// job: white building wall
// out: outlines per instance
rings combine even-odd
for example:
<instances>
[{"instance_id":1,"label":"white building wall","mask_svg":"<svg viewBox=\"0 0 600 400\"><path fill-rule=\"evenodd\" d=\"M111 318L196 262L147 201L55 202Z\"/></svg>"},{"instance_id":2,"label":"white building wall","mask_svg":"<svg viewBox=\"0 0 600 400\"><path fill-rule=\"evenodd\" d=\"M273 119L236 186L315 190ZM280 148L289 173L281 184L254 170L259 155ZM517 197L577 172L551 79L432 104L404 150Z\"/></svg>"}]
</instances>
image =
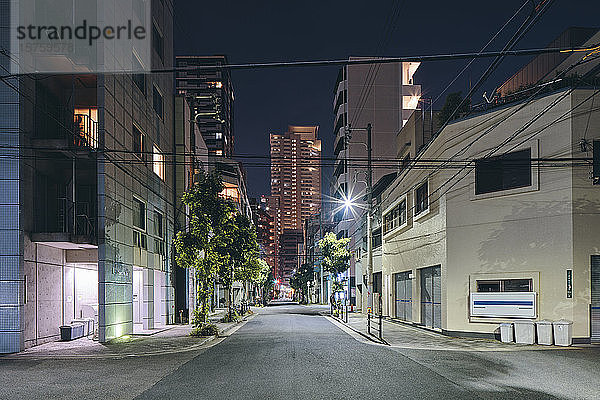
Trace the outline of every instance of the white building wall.
<instances>
[{"instance_id":1,"label":"white building wall","mask_svg":"<svg viewBox=\"0 0 600 400\"><path fill-rule=\"evenodd\" d=\"M588 167L537 168L534 163L531 187L475 196L475 171L468 168L462 172L447 185L440 186L457 173L457 169L444 169L435 173L429 180L430 211L418 220L409 216L407 227L384 236L384 273L389 275L408 270L413 270L413 322L420 322L418 268L439 264L442 268L442 329L451 332L472 332L492 334L503 319L469 317L469 294L476 289L476 279L533 278L533 290L538 293L537 318L555 320L563 318L574 320L574 337L589 338L590 255L600 253L600 222L597 211L600 200L600 191L590 183ZM480 158L523 126L565 92L561 91L540 99L514 115L509 116L520 104L499 109L450 124L421 156L427 159L448 159L495 123L508 116L506 120L472 145L458 158L465 159ZM586 118L567 119L553 124L590 93L579 91L567 97L495 154L527 148L532 148L532 157L591 157L591 153L579 153L579 139L584 134ZM393 183L383 196L385 209L401 196L406 194L409 211L414 205L414 187L433 171L415 169L399 181ZM566 269L573 269L574 299L566 299ZM587 139L598 136L599 117L596 111L588 126ZM392 303L393 290L385 295ZM522 146L510 148L523 140Z\"/></svg>"}]
</instances>

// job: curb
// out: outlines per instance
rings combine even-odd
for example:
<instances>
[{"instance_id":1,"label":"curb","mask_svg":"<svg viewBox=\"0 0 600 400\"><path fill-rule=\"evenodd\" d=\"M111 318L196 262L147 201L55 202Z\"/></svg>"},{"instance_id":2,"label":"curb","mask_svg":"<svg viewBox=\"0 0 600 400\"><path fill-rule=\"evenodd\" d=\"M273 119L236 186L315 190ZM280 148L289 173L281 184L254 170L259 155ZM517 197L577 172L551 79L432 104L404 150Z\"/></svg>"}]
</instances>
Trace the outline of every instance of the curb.
<instances>
[{"instance_id":1,"label":"curb","mask_svg":"<svg viewBox=\"0 0 600 400\"><path fill-rule=\"evenodd\" d=\"M230 336L230 335L223 335L235 328L240 328L257 314L253 314L242 318L242 321L227 327L221 331L216 335L202 338L198 343L178 349L172 350L160 350L145 352L122 354L74 354L70 355L50 354L19 354L0 356L0 361L5 360L65 360L88 359L100 360L103 359L120 359L140 357L146 357L162 355L183 353L201 349L206 345L215 342L213 345L219 344L218 339L224 339Z\"/></svg>"},{"instance_id":2,"label":"curb","mask_svg":"<svg viewBox=\"0 0 600 400\"><path fill-rule=\"evenodd\" d=\"M332 315L320 313L320 315L331 318L336 321L342 324L346 327L359 334L365 338L377 344L381 344L389 346L391 345L388 342L383 339L379 339L378 337L365 333L349 325L339 318Z\"/></svg>"}]
</instances>

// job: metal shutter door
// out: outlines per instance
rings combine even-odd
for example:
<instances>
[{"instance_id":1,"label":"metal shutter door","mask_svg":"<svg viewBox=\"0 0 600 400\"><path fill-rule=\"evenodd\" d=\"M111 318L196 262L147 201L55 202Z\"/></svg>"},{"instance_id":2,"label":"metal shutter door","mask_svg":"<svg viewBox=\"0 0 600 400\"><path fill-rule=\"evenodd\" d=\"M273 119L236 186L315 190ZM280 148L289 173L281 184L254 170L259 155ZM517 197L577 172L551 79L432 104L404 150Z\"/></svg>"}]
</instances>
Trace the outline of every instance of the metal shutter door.
<instances>
[{"instance_id":1,"label":"metal shutter door","mask_svg":"<svg viewBox=\"0 0 600 400\"><path fill-rule=\"evenodd\" d=\"M420 271L421 277L421 323L428 327L432 327L432 295L431 291L432 285L432 276L430 268L425 268Z\"/></svg>"},{"instance_id":2,"label":"metal shutter door","mask_svg":"<svg viewBox=\"0 0 600 400\"><path fill-rule=\"evenodd\" d=\"M433 297L432 301L433 315L433 322L432 326L435 328L441 328L441 267L437 266L432 268L432 291Z\"/></svg>"},{"instance_id":3,"label":"metal shutter door","mask_svg":"<svg viewBox=\"0 0 600 400\"><path fill-rule=\"evenodd\" d=\"M600 256L591 256L591 339L592 343L600 343Z\"/></svg>"}]
</instances>

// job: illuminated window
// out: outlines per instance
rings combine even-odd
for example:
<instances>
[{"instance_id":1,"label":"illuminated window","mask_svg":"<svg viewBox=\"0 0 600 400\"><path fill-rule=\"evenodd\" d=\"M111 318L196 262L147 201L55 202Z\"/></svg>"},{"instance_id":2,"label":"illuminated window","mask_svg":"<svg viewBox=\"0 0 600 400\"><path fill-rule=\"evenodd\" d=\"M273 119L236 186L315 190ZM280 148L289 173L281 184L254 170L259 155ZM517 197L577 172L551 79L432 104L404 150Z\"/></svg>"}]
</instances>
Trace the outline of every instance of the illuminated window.
<instances>
[{"instance_id":1,"label":"illuminated window","mask_svg":"<svg viewBox=\"0 0 600 400\"><path fill-rule=\"evenodd\" d=\"M165 173L164 166L164 155L161 153L159 148L155 146L153 146L153 169L154 173L158 176L163 180L164 180Z\"/></svg>"},{"instance_id":2,"label":"illuminated window","mask_svg":"<svg viewBox=\"0 0 600 400\"><path fill-rule=\"evenodd\" d=\"M74 136L75 145L96 148L98 144L97 121L97 108L74 108Z\"/></svg>"},{"instance_id":3,"label":"illuminated window","mask_svg":"<svg viewBox=\"0 0 600 400\"><path fill-rule=\"evenodd\" d=\"M162 119L163 119L163 97L160 92L155 85L154 87L153 85L153 107L157 115Z\"/></svg>"},{"instance_id":4,"label":"illuminated window","mask_svg":"<svg viewBox=\"0 0 600 400\"><path fill-rule=\"evenodd\" d=\"M420 97L418 96L403 96L403 109L408 110L413 110L417 108Z\"/></svg>"},{"instance_id":5,"label":"illuminated window","mask_svg":"<svg viewBox=\"0 0 600 400\"><path fill-rule=\"evenodd\" d=\"M221 156L223 155L223 151L221 150L216 150L215 153L216 155Z\"/></svg>"},{"instance_id":6,"label":"illuminated window","mask_svg":"<svg viewBox=\"0 0 600 400\"><path fill-rule=\"evenodd\" d=\"M145 146L145 135L138 129L136 125L133 125L132 134L133 138L132 136L133 151L136 156L146 164L146 157L144 152Z\"/></svg>"},{"instance_id":7,"label":"illuminated window","mask_svg":"<svg viewBox=\"0 0 600 400\"><path fill-rule=\"evenodd\" d=\"M215 139L220 140L218 139L222 139L223 135L222 136L222 132L216 132L215 135Z\"/></svg>"}]
</instances>

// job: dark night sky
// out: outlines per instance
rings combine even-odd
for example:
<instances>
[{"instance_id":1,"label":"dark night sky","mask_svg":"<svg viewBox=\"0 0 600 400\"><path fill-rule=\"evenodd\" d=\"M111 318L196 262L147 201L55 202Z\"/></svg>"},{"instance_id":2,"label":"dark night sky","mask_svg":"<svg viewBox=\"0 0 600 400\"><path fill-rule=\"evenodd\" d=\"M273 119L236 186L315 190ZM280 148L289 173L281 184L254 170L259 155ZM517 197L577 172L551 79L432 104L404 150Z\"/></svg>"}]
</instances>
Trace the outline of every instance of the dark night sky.
<instances>
[{"instance_id":1,"label":"dark night sky","mask_svg":"<svg viewBox=\"0 0 600 400\"><path fill-rule=\"evenodd\" d=\"M262 1L189 1L175 0L175 54L180 55L226 54L231 63L239 63L346 58L351 55L376 56L396 56L478 51L523 4L523 0L481 1L393 1L387 0L365 1L346 0ZM269 132L283 132L289 124L320 125L320 135L324 145L323 155L332 156L333 88L337 75L337 67L296 67L287 69L239 70L232 73L235 92L235 153L269 156ZM544 47L569 26L600 27L600 0L556 0L548 11L518 45L517 48ZM424 97L436 97L468 61L423 63L414 78L422 86ZM250 197L270 193L268 158L258 159L260 166L246 166ZM506 60L484 85L482 89L490 92L527 62L529 58L513 57ZM477 60L450 90L467 92L470 78L474 82L492 60ZM522 22L530 9L528 5L491 45L487 50L499 50ZM385 31L388 16L398 2L402 13L393 29ZM481 101L481 93L474 97L475 104ZM330 171L324 171L325 182Z\"/></svg>"}]
</instances>

